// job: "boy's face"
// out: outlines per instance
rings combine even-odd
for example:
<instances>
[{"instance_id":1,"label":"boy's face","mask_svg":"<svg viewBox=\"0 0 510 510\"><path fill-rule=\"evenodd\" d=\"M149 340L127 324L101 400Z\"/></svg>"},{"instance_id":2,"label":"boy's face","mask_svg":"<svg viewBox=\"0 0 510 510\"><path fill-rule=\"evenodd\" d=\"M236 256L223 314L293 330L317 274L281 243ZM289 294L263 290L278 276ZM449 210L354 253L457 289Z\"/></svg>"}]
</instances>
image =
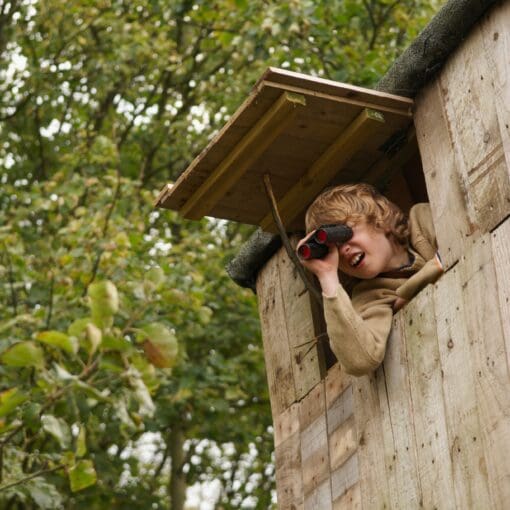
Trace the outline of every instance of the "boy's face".
<instances>
[{"instance_id":1,"label":"boy's face","mask_svg":"<svg viewBox=\"0 0 510 510\"><path fill-rule=\"evenodd\" d=\"M394 269L406 263L408 255L405 248L390 241L384 232L367 223L350 224L353 231L353 237L348 241L338 246L339 258L339 270L350 276L361 279L369 279L374 278L380 273Z\"/></svg>"}]
</instances>

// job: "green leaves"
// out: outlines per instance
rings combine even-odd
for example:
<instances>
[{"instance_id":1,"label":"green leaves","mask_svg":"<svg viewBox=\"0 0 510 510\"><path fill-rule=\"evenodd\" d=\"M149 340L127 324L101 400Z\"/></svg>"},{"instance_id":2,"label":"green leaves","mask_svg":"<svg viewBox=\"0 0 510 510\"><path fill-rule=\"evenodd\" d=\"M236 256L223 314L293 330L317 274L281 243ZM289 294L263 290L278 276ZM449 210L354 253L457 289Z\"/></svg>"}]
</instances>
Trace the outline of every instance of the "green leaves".
<instances>
[{"instance_id":1,"label":"green leaves","mask_svg":"<svg viewBox=\"0 0 510 510\"><path fill-rule=\"evenodd\" d=\"M141 327L137 332L138 342L141 342L146 355L151 363L160 368L169 368L173 366L177 360L178 350L178 343L175 333L160 323L154 323Z\"/></svg>"},{"instance_id":2,"label":"green leaves","mask_svg":"<svg viewBox=\"0 0 510 510\"><path fill-rule=\"evenodd\" d=\"M72 492L77 492L95 484L97 480L97 475L91 460L80 460L68 470L70 486Z\"/></svg>"},{"instance_id":3,"label":"green leaves","mask_svg":"<svg viewBox=\"0 0 510 510\"><path fill-rule=\"evenodd\" d=\"M113 323L113 317L115 313L117 313L119 306L119 298L117 288L111 281L106 280L92 283L88 289L88 295L90 302L90 306L93 322L100 328L105 328L111 326Z\"/></svg>"},{"instance_id":4,"label":"green leaves","mask_svg":"<svg viewBox=\"0 0 510 510\"><path fill-rule=\"evenodd\" d=\"M26 401L28 397L17 388L15 387L4 391L0 393L0 418L5 416L9 414L17 408L21 404Z\"/></svg>"},{"instance_id":5,"label":"green leaves","mask_svg":"<svg viewBox=\"0 0 510 510\"><path fill-rule=\"evenodd\" d=\"M32 366L36 368L44 368L44 354L41 348L32 341L26 341L24 342L20 342L15 344L3 352L0 356L0 361L5 365L12 367L28 367Z\"/></svg>"},{"instance_id":6,"label":"green leaves","mask_svg":"<svg viewBox=\"0 0 510 510\"><path fill-rule=\"evenodd\" d=\"M42 342L59 348L71 354L76 354L78 350L78 342L77 338L73 336L69 336L63 333L56 331L46 331L37 334L36 339Z\"/></svg>"},{"instance_id":7,"label":"green leaves","mask_svg":"<svg viewBox=\"0 0 510 510\"><path fill-rule=\"evenodd\" d=\"M66 421L60 418L50 415L45 415L41 416L42 429L55 438L59 443L62 449L67 449L70 447L71 439L71 433L70 428Z\"/></svg>"}]
</instances>

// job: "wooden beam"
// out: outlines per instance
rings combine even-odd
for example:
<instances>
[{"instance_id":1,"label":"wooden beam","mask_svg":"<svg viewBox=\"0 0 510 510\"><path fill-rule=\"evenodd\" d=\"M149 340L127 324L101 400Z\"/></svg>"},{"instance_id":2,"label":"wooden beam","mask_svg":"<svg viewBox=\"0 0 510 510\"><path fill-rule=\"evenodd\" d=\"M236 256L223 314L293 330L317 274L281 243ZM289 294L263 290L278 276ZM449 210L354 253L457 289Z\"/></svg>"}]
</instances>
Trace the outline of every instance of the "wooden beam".
<instances>
[{"instance_id":1,"label":"wooden beam","mask_svg":"<svg viewBox=\"0 0 510 510\"><path fill-rule=\"evenodd\" d=\"M416 138L415 126L411 126L407 132L401 146L397 148L395 152L390 151L390 153L385 154L371 167L359 177L364 182L369 182L377 187L381 182L390 180L393 175L407 164L410 159L419 151Z\"/></svg>"},{"instance_id":2,"label":"wooden beam","mask_svg":"<svg viewBox=\"0 0 510 510\"><path fill-rule=\"evenodd\" d=\"M286 225L295 218L303 209L328 183L350 159L372 134L377 126L384 122L384 118L382 114L374 110L364 109L348 127L319 158L290 190L278 203L282 220ZM276 227L272 216L269 212L259 224L264 231L276 232Z\"/></svg>"},{"instance_id":3,"label":"wooden beam","mask_svg":"<svg viewBox=\"0 0 510 510\"><path fill-rule=\"evenodd\" d=\"M307 105L304 96L287 92L284 92L265 115L259 120L241 140L221 163L209 176L185 203L179 212L183 216L190 219L199 219L208 213L212 208L242 176L246 171L263 153L274 141L293 118L298 108Z\"/></svg>"},{"instance_id":4,"label":"wooden beam","mask_svg":"<svg viewBox=\"0 0 510 510\"><path fill-rule=\"evenodd\" d=\"M372 98L365 98L361 97L358 99L352 95L340 96L326 93L319 90L311 90L297 86L293 86L288 84L282 84L269 81L262 81L260 87L266 87L284 90L295 93L313 96L337 103L357 106L361 108L375 109L380 112L388 113L409 118L413 117L412 109L413 101L408 99L408 103L403 103L396 106L378 103ZM380 102L382 98L377 98Z\"/></svg>"}]
</instances>

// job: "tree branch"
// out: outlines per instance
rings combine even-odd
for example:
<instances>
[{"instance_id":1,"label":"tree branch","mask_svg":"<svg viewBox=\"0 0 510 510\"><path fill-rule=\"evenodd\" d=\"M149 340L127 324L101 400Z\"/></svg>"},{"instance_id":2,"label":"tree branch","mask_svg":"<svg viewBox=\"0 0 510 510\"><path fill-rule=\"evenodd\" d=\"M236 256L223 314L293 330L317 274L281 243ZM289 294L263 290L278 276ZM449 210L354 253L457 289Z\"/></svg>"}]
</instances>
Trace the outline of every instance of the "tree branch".
<instances>
[{"instance_id":1,"label":"tree branch","mask_svg":"<svg viewBox=\"0 0 510 510\"><path fill-rule=\"evenodd\" d=\"M26 477L11 483L0 486L0 492L6 490L10 488L24 483L32 479L42 475L46 474L62 469L66 467L63 463L54 467L50 468L43 469L32 474Z\"/></svg>"}]
</instances>

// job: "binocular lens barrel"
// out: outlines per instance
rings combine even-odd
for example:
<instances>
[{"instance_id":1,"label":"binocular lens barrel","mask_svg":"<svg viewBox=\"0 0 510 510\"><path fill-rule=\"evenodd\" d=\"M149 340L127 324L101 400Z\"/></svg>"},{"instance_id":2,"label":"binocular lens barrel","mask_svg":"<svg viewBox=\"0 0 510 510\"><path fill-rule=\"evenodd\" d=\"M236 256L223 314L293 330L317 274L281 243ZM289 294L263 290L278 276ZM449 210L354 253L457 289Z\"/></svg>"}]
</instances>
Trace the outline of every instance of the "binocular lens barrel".
<instances>
[{"instance_id":1,"label":"binocular lens barrel","mask_svg":"<svg viewBox=\"0 0 510 510\"><path fill-rule=\"evenodd\" d=\"M307 260L317 258L321 258L325 257L329 250L329 249L326 243L343 243L348 241L352 237L353 233L352 229L348 226L343 224L338 224L334 225L326 225L322 226L317 230L312 238L306 243L300 246L298 250L298 254L303 260Z\"/></svg>"},{"instance_id":2,"label":"binocular lens barrel","mask_svg":"<svg viewBox=\"0 0 510 510\"><path fill-rule=\"evenodd\" d=\"M314 239L317 243L321 243L322 244L330 242L331 243L343 243L347 241L352 237L353 233L352 229L348 226L343 224L338 224L336 225L328 225L322 226L315 232Z\"/></svg>"},{"instance_id":3,"label":"binocular lens barrel","mask_svg":"<svg viewBox=\"0 0 510 510\"><path fill-rule=\"evenodd\" d=\"M304 244L300 246L298 250L298 254L303 260L307 260L317 258L323 258L328 253L329 249L326 244L320 244L313 241Z\"/></svg>"}]
</instances>

